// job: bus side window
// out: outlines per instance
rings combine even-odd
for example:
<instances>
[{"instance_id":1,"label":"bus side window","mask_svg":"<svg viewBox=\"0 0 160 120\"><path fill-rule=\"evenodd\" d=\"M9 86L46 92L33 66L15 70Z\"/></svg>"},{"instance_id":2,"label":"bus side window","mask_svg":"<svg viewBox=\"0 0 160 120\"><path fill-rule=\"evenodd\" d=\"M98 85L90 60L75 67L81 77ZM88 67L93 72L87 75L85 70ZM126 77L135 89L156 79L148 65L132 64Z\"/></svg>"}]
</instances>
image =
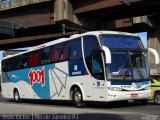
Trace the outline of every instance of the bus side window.
<instances>
[{"instance_id":1,"label":"bus side window","mask_svg":"<svg viewBox=\"0 0 160 120\"><path fill-rule=\"evenodd\" d=\"M6 62L4 61L2 61L2 72L6 72Z\"/></svg>"},{"instance_id":2,"label":"bus side window","mask_svg":"<svg viewBox=\"0 0 160 120\"><path fill-rule=\"evenodd\" d=\"M10 67L9 66L10 64L8 60L4 60L3 62L2 60L2 70L3 72L7 72L10 71Z\"/></svg>"},{"instance_id":3,"label":"bus side window","mask_svg":"<svg viewBox=\"0 0 160 120\"><path fill-rule=\"evenodd\" d=\"M66 53L65 55L66 51L65 46L62 46L60 54L60 61L64 61L66 58Z\"/></svg>"},{"instance_id":4,"label":"bus side window","mask_svg":"<svg viewBox=\"0 0 160 120\"><path fill-rule=\"evenodd\" d=\"M10 71L17 70L17 58L15 56L14 58L10 58L9 61L11 65L10 66ZM13 63L14 63L14 64L13 65Z\"/></svg>"},{"instance_id":5,"label":"bus side window","mask_svg":"<svg viewBox=\"0 0 160 120\"><path fill-rule=\"evenodd\" d=\"M60 44L59 44L52 47L52 62L59 62L67 60L66 59L66 47L64 43Z\"/></svg>"},{"instance_id":6,"label":"bus side window","mask_svg":"<svg viewBox=\"0 0 160 120\"><path fill-rule=\"evenodd\" d=\"M85 61L88 68L90 72L91 73L92 73L92 69L90 68L92 68L91 57L91 53L93 53L95 51L100 49L100 44L99 46L98 39L94 36L84 36L83 39L83 43L84 51Z\"/></svg>"},{"instance_id":7,"label":"bus side window","mask_svg":"<svg viewBox=\"0 0 160 120\"><path fill-rule=\"evenodd\" d=\"M34 53L30 53L29 56L29 65L30 67L37 66L38 66L38 52L32 52Z\"/></svg>"},{"instance_id":8,"label":"bus side window","mask_svg":"<svg viewBox=\"0 0 160 120\"><path fill-rule=\"evenodd\" d=\"M17 60L17 65L16 69L22 69L23 67L22 59L20 58L18 59Z\"/></svg>"},{"instance_id":9,"label":"bus side window","mask_svg":"<svg viewBox=\"0 0 160 120\"><path fill-rule=\"evenodd\" d=\"M41 50L40 51L40 56L39 54L40 59L40 63L41 65L48 64L51 62L51 51L50 47L46 47L48 48L45 48Z\"/></svg>"},{"instance_id":10,"label":"bus side window","mask_svg":"<svg viewBox=\"0 0 160 120\"><path fill-rule=\"evenodd\" d=\"M6 66L7 71L11 71L12 70L11 67L11 63L8 59L7 61Z\"/></svg>"},{"instance_id":11,"label":"bus side window","mask_svg":"<svg viewBox=\"0 0 160 120\"><path fill-rule=\"evenodd\" d=\"M58 61L58 57L57 52L55 48L56 47L52 47L52 62L57 62Z\"/></svg>"},{"instance_id":12,"label":"bus side window","mask_svg":"<svg viewBox=\"0 0 160 120\"><path fill-rule=\"evenodd\" d=\"M67 50L67 57L69 60L73 60L80 59L82 58L81 45L81 39L79 38L76 39L71 41L70 40L67 44L67 48L66 46Z\"/></svg>"},{"instance_id":13,"label":"bus side window","mask_svg":"<svg viewBox=\"0 0 160 120\"><path fill-rule=\"evenodd\" d=\"M28 53L27 55L23 55L22 61L23 65L23 68L27 68L29 64L28 63Z\"/></svg>"},{"instance_id":14,"label":"bus side window","mask_svg":"<svg viewBox=\"0 0 160 120\"><path fill-rule=\"evenodd\" d=\"M91 73L93 76L94 77L99 80L104 80L103 64L102 58L102 54L99 52L100 53L93 54L92 57L92 68L91 66L92 70Z\"/></svg>"}]
</instances>

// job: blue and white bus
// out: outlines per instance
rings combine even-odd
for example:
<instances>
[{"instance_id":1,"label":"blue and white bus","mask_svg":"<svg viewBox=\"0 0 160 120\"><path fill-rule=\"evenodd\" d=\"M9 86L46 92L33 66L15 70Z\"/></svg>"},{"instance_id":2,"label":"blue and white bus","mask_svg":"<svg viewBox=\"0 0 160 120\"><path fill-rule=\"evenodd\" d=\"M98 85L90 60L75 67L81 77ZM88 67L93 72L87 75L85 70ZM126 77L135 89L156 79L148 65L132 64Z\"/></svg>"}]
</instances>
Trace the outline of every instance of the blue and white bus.
<instances>
[{"instance_id":1,"label":"blue and white bus","mask_svg":"<svg viewBox=\"0 0 160 120\"><path fill-rule=\"evenodd\" d=\"M14 98L15 102L20 102L21 99L37 99L60 100L72 100L75 106L80 107L84 105L85 101L101 101L105 102L114 101L139 100L144 103L147 103L147 98L151 95L150 85L149 66L147 60L147 52L142 43L140 37L129 33L108 31L94 31L92 32L88 32L81 34L72 35L71 37L67 38L63 38L46 43L36 47L28 51L24 52L14 55L6 57L2 60L2 96L8 98Z\"/></svg>"}]
</instances>

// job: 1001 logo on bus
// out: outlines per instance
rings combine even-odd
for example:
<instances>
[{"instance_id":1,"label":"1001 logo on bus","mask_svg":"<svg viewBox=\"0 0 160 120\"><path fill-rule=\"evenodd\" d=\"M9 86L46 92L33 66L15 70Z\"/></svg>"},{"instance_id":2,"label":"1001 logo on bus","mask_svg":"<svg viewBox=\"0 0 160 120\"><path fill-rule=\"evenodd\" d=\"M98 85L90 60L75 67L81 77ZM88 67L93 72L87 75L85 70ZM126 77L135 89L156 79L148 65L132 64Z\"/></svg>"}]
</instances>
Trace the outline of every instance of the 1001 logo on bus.
<instances>
[{"instance_id":1,"label":"1001 logo on bus","mask_svg":"<svg viewBox=\"0 0 160 120\"><path fill-rule=\"evenodd\" d=\"M35 70L31 69L28 75L28 76L30 80L30 86L33 86L33 84L38 83L42 82L41 83L42 87L45 85L44 72L44 68L40 69L42 70Z\"/></svg>"}]
</instances>

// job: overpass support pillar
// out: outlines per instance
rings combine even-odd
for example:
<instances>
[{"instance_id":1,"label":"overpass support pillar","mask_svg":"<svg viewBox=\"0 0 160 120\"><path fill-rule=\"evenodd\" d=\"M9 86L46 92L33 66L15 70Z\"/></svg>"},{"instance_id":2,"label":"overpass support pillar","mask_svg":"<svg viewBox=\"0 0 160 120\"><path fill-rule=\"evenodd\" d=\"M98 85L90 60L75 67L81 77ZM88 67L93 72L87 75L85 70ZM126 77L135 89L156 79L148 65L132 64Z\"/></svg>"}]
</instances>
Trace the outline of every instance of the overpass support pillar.
<instances>
[{"instance_id":1,"label":"overpass support pillar","mask_svg":"<svg viewBox=\"0 0 160 120\"><path fill-rule=\"evenodd\" d=\"M71 22L75 23L79 25L83 25L82 24L79 20L75 14L73 14L73 7L72 3L68 0L55 0L54 5L54 20L58 22L58 21L65 20L69 20Z\"/></svg>"},{"instance_id":2,"label":"overpass support pillar","mask_svg":"<svg viewBox=\"0 0 160 120\"><path fill-rule=\"evenodd\" d=\"M159 22L160 18L155 17L157 18L152 17L154 18L150 18L150 20L154 29L153 30L148 32L148 47L150 48L154 48L158 53L160 56L160 24ZM152 72L156 71L160 73L160 67L159 63L157 66L155 63L155 59L152 53L148 53L148 59L150 64L151 70L151 72L154 71Z\"/></svg>"}]
</instances>

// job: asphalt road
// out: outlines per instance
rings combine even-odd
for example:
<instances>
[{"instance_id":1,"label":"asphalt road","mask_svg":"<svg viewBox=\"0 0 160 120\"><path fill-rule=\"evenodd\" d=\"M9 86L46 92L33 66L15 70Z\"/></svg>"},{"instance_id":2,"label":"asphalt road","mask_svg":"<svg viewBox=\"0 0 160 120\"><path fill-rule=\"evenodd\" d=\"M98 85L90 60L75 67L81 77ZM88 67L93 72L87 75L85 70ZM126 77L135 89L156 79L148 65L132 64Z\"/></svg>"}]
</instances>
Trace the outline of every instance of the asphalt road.
<instances>
[{"instance_id":1,"label":"asphalt road","mask_svg":"<svg viewBox=\"0 0 160 120\"><path fill-rule=\"evenodd\" d=\"M148 103L148 105L142 105L139 103L130 102L127 104L117 104L97 103L88 103L86 107L84 108L74 108L71 102L46 101L48 100L39 101L35 100L27 100L23 101L20 103L15 103L11 100L10 100L0 97L0 119L6 120L13 119L30 119L35 120L33 119L39 120L37 119L44 120L42 119L50 120L48 119L56 120L60 119L73 120L71 119L78 120L85 120L83 119L92 120L142 120L160 120L160 106L156 105L155 105L151 102Z\"/></svg>"}]
</instances>

